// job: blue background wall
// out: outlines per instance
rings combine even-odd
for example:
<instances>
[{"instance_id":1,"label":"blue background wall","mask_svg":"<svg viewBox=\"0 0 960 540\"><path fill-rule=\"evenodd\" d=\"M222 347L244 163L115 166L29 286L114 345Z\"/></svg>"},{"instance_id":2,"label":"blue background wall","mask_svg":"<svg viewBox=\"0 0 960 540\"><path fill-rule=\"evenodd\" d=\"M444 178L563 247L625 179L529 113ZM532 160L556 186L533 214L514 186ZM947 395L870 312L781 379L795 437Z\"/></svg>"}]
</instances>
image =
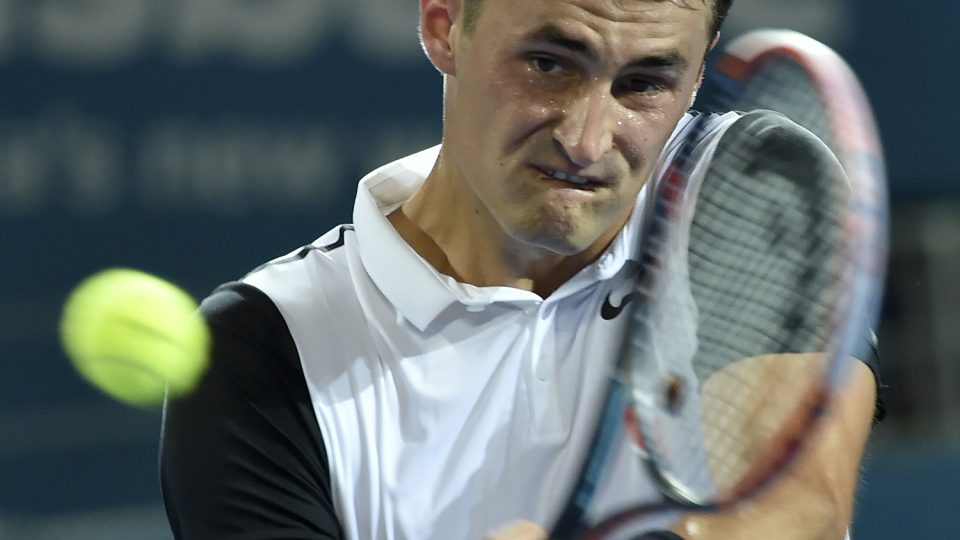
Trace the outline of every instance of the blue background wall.
<instances>
[{"instance_id":1,"label":"blue background wall","mask_svg":"<svg viewBox=\"0 0 960 540\"><path fill-rule=\"evenodd\" d=\"M421 55L416 39L416 2L409 0L0 0L0 538L169 538L160 510L156 466L159 413L122 408L82 384L58 349L58 313L68 290L86 275L109 266L136 267L176 281L198 297L271 258L312 240L334 224L350 220L354 186L363 171L438 141L440 77ZM936 9L909 10L894 0L738 0L727 34L758 26L793 26L833 44L859 72L873 100L887 148L895 210L923 218L932 203L951 216L960 192L960 152L952 151L954 119L960 117L960 74L954 69L960 4L944 3ZM931 288L933 263L954 255L956 246L948 242L946 251L923 241L925 229L897 237L892 303L882 336L893 336L884 358L891 388L891 421L879 427L868 458L858 512L859 539L953 538L960 521L960 474L952 400L928 404L903 390L918 386L913 341L927 335L903 329L909 320L950 317L950 306L912 301ZM945 340L927 355L922 370L941 370L955 360L956 342ZM960 236L950 219L932 224L948 238Z\"/></svg>"}]
</instances>

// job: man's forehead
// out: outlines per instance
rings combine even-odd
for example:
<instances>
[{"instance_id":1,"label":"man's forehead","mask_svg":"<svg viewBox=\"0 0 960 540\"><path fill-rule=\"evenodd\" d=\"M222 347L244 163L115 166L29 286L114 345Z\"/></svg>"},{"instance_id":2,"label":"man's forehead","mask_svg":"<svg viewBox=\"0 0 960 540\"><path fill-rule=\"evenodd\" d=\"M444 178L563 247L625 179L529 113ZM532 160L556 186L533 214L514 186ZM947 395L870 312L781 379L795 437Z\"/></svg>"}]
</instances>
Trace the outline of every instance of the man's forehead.
<instances>
[{"instance_id":1,"label":"man's forehead","mask_svg":"<svg viewBox=\"0 0 960 540\"><path fill-rule=\"evenodd\" d=\"M715 0L611 0L612 3L623 9L634 9L641 7L645 4L670 3L674 4L680 7L691 9L712 8Z\"/></svg>"},{"instance_id":2,"label":"man's forehead","mask_svg":"<svg viewBox=\"0 0 960 540\"><path fill-rule=\"evenodd\" d=\"M712 13L711 6L716 0L521 0L499 0L498 9L514 12L521 10L531 9L544 15L559 14L566 12L585 12L602 16L608 15L613 19L622 19L625 15L628 20L636 17L636 22L644 22L646 15L660 13L673 8L702 15L705 21L710 21Z\"/></svg>"},{"instance_id":3,"label":"man's forehead","mask_svg":"<svg viewBox=\"0 0 960 540\"><path fill-rule=\"evenodd\" d=\"M713 10L716 0L604 0L615 8L627 13L633 12L638 13L642 13L663 8L664 6L674 7L691 12L701 13L706 21L713 19Z\"/></svg>"},{"instance_id":4,"label":"man's forehead","mask_svg":"<svg viewBox=\"0 0 960 540\"><path fill-rule=\"evenodd\" d=\"M518 23L510 33L525 38L562 44L566 42L573 48L582 48L577 40L592 41L597 38L603 41L619 42L621 47L642 38L666 38L672 36L700 34L696 28L702 25L705 31L712 18L702 4L699 9L679 6L678 2L702 2L703 0L530 0L516 3L512 0L503 0L509 3L507 9L515 13L519 10L526 11L526 15L512 19ZM631 7L624 10L621 5Z\"/></svg>"}]
</instances>

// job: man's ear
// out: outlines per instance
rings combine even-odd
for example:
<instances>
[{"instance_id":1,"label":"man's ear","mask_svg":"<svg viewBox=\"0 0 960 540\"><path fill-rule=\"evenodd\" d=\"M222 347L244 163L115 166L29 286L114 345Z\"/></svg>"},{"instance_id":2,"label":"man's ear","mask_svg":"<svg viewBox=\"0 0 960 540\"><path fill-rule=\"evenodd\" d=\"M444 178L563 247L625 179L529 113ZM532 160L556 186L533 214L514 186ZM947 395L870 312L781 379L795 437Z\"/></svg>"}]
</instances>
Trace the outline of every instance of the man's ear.
<instances>
[{"instance_id":1,"label":"man's ear","mask_svg":"<svg viewBox=\"0 0 960 540\"><path fill-rule=\"evenodd\" d=\"M713 50L717 45L719 43L720 35L720 31L716 32L708 48L708 52Z\"/></svg>"},{"instance_id":2,"label":"man's ear","mask_svg":"<svg viewBox=\"0 0 960 540\"><path fill-rule=\"evenodd\" d=\"M459 26L457 18L460 14L461 0L420 0L420 36L422 46L427 56L435 67L441 72L447 75L456 75L454 52L459 32Z\"/></svg>"}]
</instances>

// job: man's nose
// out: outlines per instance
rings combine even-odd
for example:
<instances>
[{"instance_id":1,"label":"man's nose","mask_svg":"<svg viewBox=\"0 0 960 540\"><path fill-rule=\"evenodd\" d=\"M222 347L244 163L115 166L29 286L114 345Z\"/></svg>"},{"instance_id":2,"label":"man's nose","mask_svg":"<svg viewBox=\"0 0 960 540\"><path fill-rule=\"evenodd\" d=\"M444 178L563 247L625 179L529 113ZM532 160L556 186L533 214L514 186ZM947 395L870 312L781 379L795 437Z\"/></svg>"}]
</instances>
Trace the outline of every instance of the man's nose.
<instances>
[{"instance_id":1,"label":"man's nose","mask_svg":"<svg viewBox=\"0 0 960 540\"><path fill-rule=\"evenodd\" d=\"M591 89L565 107L563 118L553 131L553 137L562 147L570 160L579 166L585 167L600 160L613 146L614 133L617 123L614 112L618 106L616 99L609 91L598 89Z\"/></svg>"}]
</instances>

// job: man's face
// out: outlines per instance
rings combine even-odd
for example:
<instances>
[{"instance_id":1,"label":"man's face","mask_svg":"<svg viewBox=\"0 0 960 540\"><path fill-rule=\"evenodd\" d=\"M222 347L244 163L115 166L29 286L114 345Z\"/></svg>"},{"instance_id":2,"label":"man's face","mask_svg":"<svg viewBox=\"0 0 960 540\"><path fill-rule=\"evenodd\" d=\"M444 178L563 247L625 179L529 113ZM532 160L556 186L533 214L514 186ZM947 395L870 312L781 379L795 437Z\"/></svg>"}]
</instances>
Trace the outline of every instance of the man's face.
<instances>
[{"instance_id":1,"label":"man's face","mask_svg":"<svg viewBox=\"0 0 960 540\"><path fill-rule=\"evenodd\" d=\"M451 45L456 71L447 81L445 112L446 165L476 198L476 212L515 241L562 255L574 255L600 243L605 247L628 218L639 193L665 143L689 105L708 45L709 6L697 0L684 7L671 1L625 0L486 0L478 24L469 36L457 31Z\"/></svg>"}]
</instances>

